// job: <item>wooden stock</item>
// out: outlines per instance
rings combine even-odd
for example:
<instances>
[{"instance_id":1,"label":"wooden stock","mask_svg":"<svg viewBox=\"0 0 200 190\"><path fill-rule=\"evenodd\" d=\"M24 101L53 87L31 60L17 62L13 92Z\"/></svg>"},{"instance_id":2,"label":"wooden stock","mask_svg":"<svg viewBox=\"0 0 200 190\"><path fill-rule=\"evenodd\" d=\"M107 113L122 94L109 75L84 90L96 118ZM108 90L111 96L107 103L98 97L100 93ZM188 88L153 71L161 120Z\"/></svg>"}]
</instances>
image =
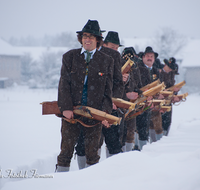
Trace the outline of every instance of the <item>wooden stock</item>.
<instances>
[{"instance_id":1,"label":"wooden stock","mask_svg":"<svg viewBox=\"0 0 200 190\"><path fill-rule=\"evenodd\" d=\"M107 120L109 124L116 125L120 124L121 122L121 118L116 117L112 115L108 114L107 113L87 106L75 106L73 112L75 114L80 115L86 117L90 119L92 119L100 121ZM53 101L51 102L42 102L42 115L53 114L57 115L58 116L62 116L62 114L59 109L57 103L57 101Z\"/></svg>"},{"instance_id":2,"label":"wooden stock","mask_svg":"<svg viewBox=\"0 0 200 190\"><path fill-rule=\"evenodd\" d=\"M185 80L181 82L176 84L177 85L175 85L171 87L166 89L166 90L170 91L174 91L175 87L176 88L180 89L181 88L186 84Z\"/></svg>"},{"instance_id":3,"label":"wooden stock","mask_svg":"<svg viewBox=\"0 0 200 190\"><path fill-rule=\"evenodd\" d=\"M136 104L128 101L122 100L124 99L116 98L112 98L112 101L117 107L125 109L129 109L134 110L136 106Z\"/></svg>"},{"instance_id":4,"label":"wooden stock","mask_svg":"<svg viewBox=\"0 0 200 190\"><path fill-rule=\"evenodd\" d=\"M154 100L149 100L148 103L154 103L152 104L156 106L157 105L161 106L166 104L166 100L162 100L152 99Z\"/></svg>"},{"instance_id":5,"label":"wooden stock","mask_svg":"<svg viewBox=\"0 0 200 190\"><path fill-rule=\"evenodd\" d=\"M100 121L107 120L109 124L115 125L119 125L121 122L121 118L119 118L115 116L108 114L105 112L95 109L91 107L85 106L76 106L73 111L75 114L80 115L86 117L90 119L94 119Z\"/></svg>"},{"instance_id":6,"label":"wooden stock","mask_svg":"<svg viewBox=\"0 0 200 190\"><path fill-rule=\"evenodd\" d=\"M131 68L134 63L130 58L129 58L123 66L122 65L121 71L122 75L126 73L129 73Z\"/></svg>"},{"instance_id":7,"label":"wooden stock","mask_svg":"<svg viewBox=\"0 0 200 190\"><path fill-rule=\"evenodd\" d=\"M148 90L147 90L144 92L142 94L139 98L135 100L132 100L130 101L136 104L139 104L145 101L146 101L148 96L153 96L160 92L161 91L165 88L164 82L160 84Z\"/></svg>"},{"instance_id":8,"label":"wooden stock","mask_svg":"<svg viewBox=\"0 0 200 190\"><path fill-rule=\"evenodd\" d=\"M157 80L149 84L148 84L145 86L139 89L142 91L145 91L147 88L147 90L156 86L160 84L161 83L159 79L157 79Z\"/></svg>"},{"instance_id":9,"label":"wooden stock","mask_svg":"<svg viewBox=\"0 0 200 190\"><path fill-rule=\"evenodd\" d=\"M181 99L185 99L188 95L188 93L183 93L185 94L176 95L174 96L180 98Z\"/></svg>"},{"instance_id":10,"label":"wooden stock","mask_svg":"<svg viewBox=\"0 0 200 190\"><path fill-rule=\"evenodd\" d=\"M158 111L163 113L171 111L171 106L165 106L163 105L161 106L158 105L156 106L151 110L154 111Z\"/></svg>"},{"instance_id":11,"label":"wooden stock","mask_svg":"<svg viewBox=\"0 0 200 190\"><path fill-rule=\"evenodd\" d=\"M167 112L171 111L171 106L161 106L160 109L160 111Z\"/></svg>"},{"instance_id":12,"label":"wooden stock","mask_svg":"<svg viewBox=\"0 0 200 190\"><path fill-rule=\"evenodd\" d=\"M152 96L158 93L164 89L165 89L165 86L163 81L162 83L154 87L150 88L150 89L143 92L142 94L145 96Z\"/></svg>"},{"instance_id":13,"label":"wooden stock","mask_svg":"<svg viewBox=\"0 0 200 190\"><path fill-rule=\"evenodd\" d=\"M173 96L174 92L172 91L161 91L160 94L161 94L166 98L171 98Z\"/></svg>"},{"instance_id":14,"label":"wooden stock","mask_svg":"<svg viewBox=\"0 0 200 190\"><path fill-rule=\"evenodd\" d=\"M188 93L183 93L185 94L175 95L174 96L174 97L178 97L180 103L181 100L185 100L188 95Z\"/></svg>"},{"instance_id":15,"label":"wooden stock","mask_svg":"<svg viewBox=\"0 0 200 190\"><path fill-rule=\"evenodd\" d=\"M54 114L58 115L62 115L62 114L59 109L58 106L57 101L53 101L49 102L43 102L39 104L42 104L42 115Z\"/></svg>"}]
</instances>

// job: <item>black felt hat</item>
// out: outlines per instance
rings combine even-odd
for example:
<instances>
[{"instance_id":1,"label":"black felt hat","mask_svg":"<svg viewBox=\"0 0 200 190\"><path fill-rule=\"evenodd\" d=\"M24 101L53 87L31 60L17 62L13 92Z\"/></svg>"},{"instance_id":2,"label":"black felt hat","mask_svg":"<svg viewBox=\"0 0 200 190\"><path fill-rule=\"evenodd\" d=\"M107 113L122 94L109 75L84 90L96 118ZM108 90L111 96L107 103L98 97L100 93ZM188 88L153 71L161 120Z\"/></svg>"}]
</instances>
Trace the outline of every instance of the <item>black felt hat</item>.
<instances>
[{"instance_id":1,"label":"black felt hat","mask_svg":"<svg viewBox=\"0 0 200 190\"><path fill-rule=\"evenodd\" d=\"M127 55L129 57L134 57L136 54L136 52L134 48L132 47L128 47L124 48L124 49L122 53L122 57L126 56Z\"/></svg>"},{"instance_id":2,"label":"black felt hat","mask_svg":"<svg viewBox=\"0 0 200 190\"><path fill-rule=\"evenodd\" d=\"M155 60L158 56L158 53L154 52L152 48L153 47L148 46L147 48L146 46L145 52L142 54L145 55L147 53L154 53L155 55Z\"/></svg>"},{"instance_id":3,"label":"black felt hat","mask_svg":"<svg viewBox=\"0 0 200 190\"><path fill-rule=\"evenodd\" d=\"M102 37L103 38L101 34L103 32L105 32L105 30L100 30L99 24L97 20L88 20L88 21L84 27L83 27L82 31L78 31L75 33L84 33L82 32L90 33L96 36Z\"/></svg>"},{"instance_id":4,"label":"black felt hat","mask_svg":"<svg viewBox=\"0 0 200 190\"><path fill-rule=\"evenodd\" d=\"M178 65L176 63L176 59L173 57L172 56L169 60L165 59L163 60L166 65L174 71L176 72L174 73L178 75L179 74L178 71Z\"/></svg>"},{"instance_id":5,"label":"black felt hat","mask_svg":"<svg viewBox=\"0 0 200 190\"><path fill-rule=\"evenodd\" d=\"M160 59L156 58L155 62L154 62L153 66L158 69L163 69L164 66L165 65L160 62Z\"/></svg>"},{"instance_id":6,"label":"black felt hat","mask_svg":"<svg viewBox=\"0 0 200 190\"><path fill-rule=\"evenodd\" d=\"M168 60L170 61L168 62L173 64L175 69L173 70L175 70L175 74L178 75L179 75L178 70L178 64L176 63L176 59L173 57L172 57Z\"/></svg>"},{"instance_id":7,"label":"black felt hat","mask_svg":"<svg viewBox=\"0 0 200 190\"><path fill-rule=\"evenodd\" d=\"M175 74L178 75L179 75L178 70L179 68L177 63L175 63L176 65Z\"/></svg>"},{"instance_id":8,"label":"black felt hat","mask_svg":"<svg viewBox=\"0 0 200 190\"><path fill-rule=\"evenodd\" d=\"M136 55L138 55L138 57L142 58L142 57L144 53L145 52L140 52Z\"/></svg>"},{"instance_id":9,"label":"black felt hat","mask_svg":"<svg viewBox=\"0 0 200 190\"><path fill-rule=\"evenodd\" d=\"M119 38L118 33L113 31L109 31L104 41L105 43L108 42L109 42L119 45L119 47L124 46L120 44L120 42Z\"/></svg>"}]
</instances>

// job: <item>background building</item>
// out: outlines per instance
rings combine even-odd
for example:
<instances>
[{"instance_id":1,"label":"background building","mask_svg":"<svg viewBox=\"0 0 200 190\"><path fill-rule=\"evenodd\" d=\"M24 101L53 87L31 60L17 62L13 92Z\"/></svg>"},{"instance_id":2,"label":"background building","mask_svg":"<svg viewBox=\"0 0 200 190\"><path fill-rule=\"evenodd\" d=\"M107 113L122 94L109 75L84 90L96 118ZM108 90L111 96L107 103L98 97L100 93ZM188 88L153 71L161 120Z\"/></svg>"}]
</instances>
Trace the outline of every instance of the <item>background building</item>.
<instances>
[{"instance_id":1,"label":"background building","mask_svg":"<svg viewBox=\"0 0 200 190\"><path fill-rule=\"evenodd\" d=\"M0 40L0 88L4 88L11 85L15 82L19 84L20 84L21 76L21 63L20 52L19 54L17 48L14 47L10 45L1 39Z\"/></svg>"}]
</instances>

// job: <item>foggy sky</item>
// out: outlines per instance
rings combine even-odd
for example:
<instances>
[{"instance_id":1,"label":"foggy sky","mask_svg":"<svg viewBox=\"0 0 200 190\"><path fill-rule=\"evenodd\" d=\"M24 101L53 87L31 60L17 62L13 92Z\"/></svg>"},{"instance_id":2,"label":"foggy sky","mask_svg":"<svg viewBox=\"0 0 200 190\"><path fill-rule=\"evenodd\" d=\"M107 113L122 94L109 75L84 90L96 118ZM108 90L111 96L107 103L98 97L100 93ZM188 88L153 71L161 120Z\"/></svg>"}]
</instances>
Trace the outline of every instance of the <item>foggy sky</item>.
<instances>
[{"instance_id":1,"label":"foggy sky","mask_svg":"<svg viewBox=\"0 0 200 190\"><path fill-rule=\"evenodd\" d=\"M125 1L117 0L102 0L98 1L94 0L33 0L0 0L0 37L8 40L11 36L18 37L26 37L29 35L36 37L43 37L45 34L50 35L60 34L61 32L72 31L76 36L76 31L81 30L86 23L88 19L98 20L101 28L107 31L118 31L120 38L147 37L151 37L155 35L156 31L163 27L171 27L179 33L185 36L195 38L200 38L200 26L199 22L200 14L200 0L123 0Z\"/></svg>"}]
</instances>

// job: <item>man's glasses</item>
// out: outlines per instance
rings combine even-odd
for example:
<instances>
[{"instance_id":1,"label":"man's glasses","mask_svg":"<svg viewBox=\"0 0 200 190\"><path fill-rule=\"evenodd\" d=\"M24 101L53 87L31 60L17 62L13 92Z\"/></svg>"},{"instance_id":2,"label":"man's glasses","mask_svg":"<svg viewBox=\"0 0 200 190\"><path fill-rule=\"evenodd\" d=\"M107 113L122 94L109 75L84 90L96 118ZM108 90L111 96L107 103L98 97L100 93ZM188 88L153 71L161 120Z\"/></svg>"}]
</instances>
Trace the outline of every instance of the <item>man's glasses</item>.
<instances>
[{"instance_id":1,"label":"man's glasses","mask_svg":"<svg viewBox=\"0 0 200 190\"><path fill-rule=\"evenodd\" d=\"M96 37L93 35L89 35L83 34L82 37L84 39L88 39L86 38L93 39Z\"/></svg>"}]
</instances>

